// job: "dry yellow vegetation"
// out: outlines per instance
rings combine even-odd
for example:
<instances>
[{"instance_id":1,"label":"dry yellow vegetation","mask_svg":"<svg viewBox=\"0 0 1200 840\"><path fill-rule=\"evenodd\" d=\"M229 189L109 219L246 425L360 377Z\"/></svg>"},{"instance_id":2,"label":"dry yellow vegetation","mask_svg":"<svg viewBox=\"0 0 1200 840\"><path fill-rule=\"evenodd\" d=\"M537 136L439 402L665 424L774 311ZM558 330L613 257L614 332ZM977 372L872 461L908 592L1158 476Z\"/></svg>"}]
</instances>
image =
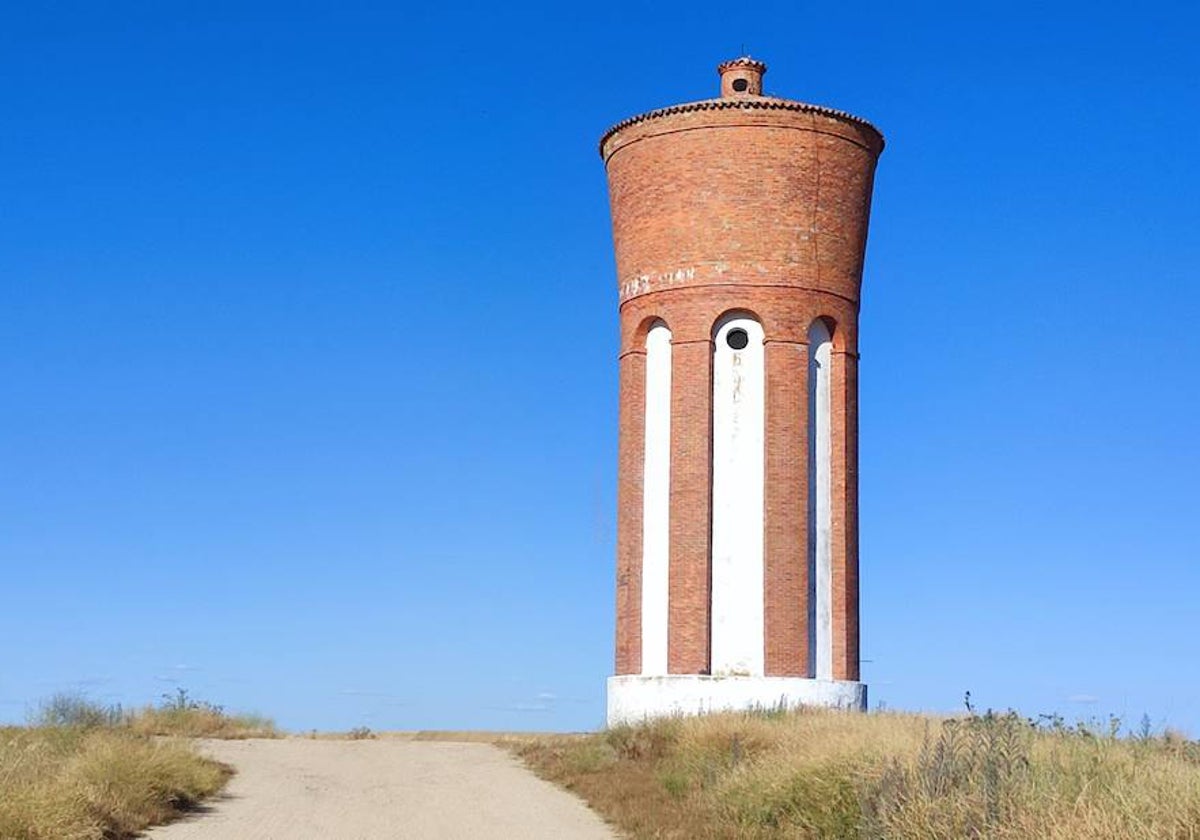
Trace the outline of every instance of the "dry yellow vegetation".
<instances>
[{"instance_id":1,"label":"dry yellow vegetation","mask_svg":"<svg viewBox=\"0 0 1200 840\"><path fill-rule=\"evenodd\" d=\"M140 735L227 739L274 738L282 736L272 719L257 714L229 713L221 706L191 697L185 689L178 689L175 694L164 695L158 706L150 705L131 711L115 706L100 705L78 694L58 694L43 702L35 717L35 724L51 727L121 728Z\"/></svg>"},{"instance_id":2,"label":"dry yellow vegetation","mask_svg":"<svg viewBox=\"0 0 1200 840\"><path fill-rule=\"evenodd\" d=\"M512 739L507 742L537 773L580 794L610 822L637 838L817 838L833 840L1200 840L1200 744L1175 736L1119 737L1117 725L1067 726L1058 718L1032 722L1012 713L943 718L893 713L859 714L815 710L787 713L733 714L666 720L589 735Z\"/></svg>"},{"instance_id":3,"label":"dry yellow vegetation","mask_svg":"<svg viewBox=\"0 0 1200 840\"><path fill-rule=\"evenodd\" d=\"M187 743L155 739L120 728L67 726L0 728L0 838L7 840L105 840L128 837L146 827L164 821L219 790L232 772L227 767L201 757Z\"/></svg>"},{"instance_id":4,"label":"dry yellow vegetation","mask_svg":"<svg viewBox=\"0 0 1200 840\"><path fill-rule=\"evenodd\" d=\"M257 714L229 713L221 706L191 697L185 689L178 689L174 695L164 695L159 705L144 707L128 715L115 710L123 723L134 732L148 735L227 739L268 738L280 737L280 733L272 719Z\"/></svg>"},{"instance_id":5,"label":"dry yellow vegetation","mask_svg":"<svg viewBox=\"0 0 1200 840\"><path fill-rule=\"evenodd\" d=\"M210 708L181 709L156 707L147 707L129 715L126 725L132 732L149 735L227 739L276 738L281 736L273 721L260 715L240 714L229 715L218 709Z\"/></svg>"},{"instance_id":6,"label":"dry yellow vegetation","mask_svg":"<svg viewBox=\"0 0 1200 840\"><path fill-rule=\"evenodd\" d=\"M279 733L271 720L251 715L228 715L221 707L189 698L183 690L157 705L128 713L119 707L96 704L76 695L57 695L42 704L30 727L0 727L0 840L113 840L130 837L148 826L164 822L221 789L233 770L199 755L185 737L232 738L277 737Z\"/></svg>"}]
</instances>

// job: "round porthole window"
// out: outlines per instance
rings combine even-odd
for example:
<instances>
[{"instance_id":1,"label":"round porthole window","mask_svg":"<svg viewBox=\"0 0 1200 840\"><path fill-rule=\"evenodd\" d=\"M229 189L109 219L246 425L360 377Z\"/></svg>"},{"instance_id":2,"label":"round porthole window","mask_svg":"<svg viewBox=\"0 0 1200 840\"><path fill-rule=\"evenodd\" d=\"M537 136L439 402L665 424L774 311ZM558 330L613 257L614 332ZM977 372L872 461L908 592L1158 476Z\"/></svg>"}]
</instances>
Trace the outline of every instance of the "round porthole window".
<instances>
[{"instance_id":1,"label":"round porthole window","mask_svg":"<svg viewBox=\"0 0 1200 840\"><path fill-rule=\"evenodd\" d=\"M743 329L737 328L729 331L726 336L727 345L734 350L743 350L749 345L749 337L747 331Z\"/></svg>"},{"instance_id":2,"label":"round porthole window","mask_svg":"<svg viewBox=\"0 0 1200 840\"><path fill-rule=\"evenodd\" d=\"M749 84L748 80L743 78L733 80L731 87L734 91L740 93L747 91Z\"/></svg>"}]
</instances>

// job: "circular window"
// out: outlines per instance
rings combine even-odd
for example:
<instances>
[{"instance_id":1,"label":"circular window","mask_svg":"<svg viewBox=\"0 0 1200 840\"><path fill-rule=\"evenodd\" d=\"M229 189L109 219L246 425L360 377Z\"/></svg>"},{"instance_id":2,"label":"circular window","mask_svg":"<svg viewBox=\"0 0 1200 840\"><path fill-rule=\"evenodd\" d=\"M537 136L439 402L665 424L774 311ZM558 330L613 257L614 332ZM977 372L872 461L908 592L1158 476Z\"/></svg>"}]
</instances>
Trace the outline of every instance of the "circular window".
<instances>
[{"instance_id":1,"label":"circular window","mask_svg":"<svg viewBox=\"0 0 1200 840\"><path fill-rule=\"evenodd\" d=\"M747 91L749 84L748 80L743 78L733 80L732 85L732 89L736 92L741 93Z\"/></svg>"},{"instance_id":2,"label":"circular window","mask_svg":"<svg viewBox=\"0 0 1200 840\"><path fill-rule=\"evenodd\" d=\"M735 350L743 350L749 345L749 337L747 331L743 329L738 328L730 330L727 334L726 340L729 347Z\"/></svg>"}]
</instances>

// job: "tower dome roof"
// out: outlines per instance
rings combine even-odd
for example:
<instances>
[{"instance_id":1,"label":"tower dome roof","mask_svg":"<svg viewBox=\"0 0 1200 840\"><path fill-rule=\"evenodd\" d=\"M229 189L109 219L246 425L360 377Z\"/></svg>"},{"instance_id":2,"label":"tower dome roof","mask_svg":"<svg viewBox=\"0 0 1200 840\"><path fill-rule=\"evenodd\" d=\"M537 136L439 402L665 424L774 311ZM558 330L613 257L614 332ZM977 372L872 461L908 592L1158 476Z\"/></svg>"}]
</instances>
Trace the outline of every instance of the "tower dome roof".
<instances>
[{"instance_id":1,"label":"tower dome roof","mask_svg":"<svg viewBox=\"0 0 1200 840\"><path fill-rule=\"evenodd\" d=\"M742 56L720 63L717 68L721 78L720 97L683 103L650 110L622 120L606 130L599 140L600 155L605 158L605 146L615 134L630 126L679 114L734 109L801 112L823 116L855 125L866 129L878 138L878 149L882 150L884 143L883 134L870 121L844 111L785 98L765 95L762 91L762 78L768 69L765 63L747 56Z\"/></svg>"}]
</instances>

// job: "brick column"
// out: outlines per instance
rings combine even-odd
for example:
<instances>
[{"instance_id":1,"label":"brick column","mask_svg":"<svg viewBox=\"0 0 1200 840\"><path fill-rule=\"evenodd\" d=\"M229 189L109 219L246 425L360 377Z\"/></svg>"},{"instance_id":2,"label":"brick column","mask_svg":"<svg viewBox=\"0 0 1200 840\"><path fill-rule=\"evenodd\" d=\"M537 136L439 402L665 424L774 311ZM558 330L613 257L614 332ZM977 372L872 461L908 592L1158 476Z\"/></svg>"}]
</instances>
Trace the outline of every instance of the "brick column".
<instances>
[{"instance_id":1,"label":"brick column","mask_svg":"<svg viewBox=\"0 0 1200 840\"><path fill-rule=\"evenodd\" d=\"M712 340L676 340L672 342L671 455L669 580L668 672L674 674L708 673L710 667L711 582L710 565L712 374Z\"/></svg>"},{"instance_id":2,"label":"brick column","mask_svg":"<svg viewBox=\"0 0 1200 840\"><path fill-rule=\"evenodd\" d=\"M807 594L808 590L807 535L808 494L807 393L808 344L768 339L765 345L766 405L765 419L764 556L764 612L765 672L767 676L809 676Z\"/></svg>"},{"instance_id":3,"label":"brick column","mask_svg":"<svg viewBox=\"0 0 1200 840\"><path fill-rule=\"evenodd\" d=\"M646 357L644 349L623 352L619 361L618 517L617 530L616 633L616 654L615 673L619 675L641 673L642 534L644 462L645 380Z\"/></svg>"},{"instance_id":4,"label":"brick column","mask_svg":"<svg viewBox=\"0 0 1200 840\"><path fill-rule=\"evenodd\" d=\"M857 474L858 470L857 435L857 354L836 348L832 354L831 406L832 490L832 571L833 675L836 680L860 680L859 647L858 514Z\"/></svg>"}]
</instances>

